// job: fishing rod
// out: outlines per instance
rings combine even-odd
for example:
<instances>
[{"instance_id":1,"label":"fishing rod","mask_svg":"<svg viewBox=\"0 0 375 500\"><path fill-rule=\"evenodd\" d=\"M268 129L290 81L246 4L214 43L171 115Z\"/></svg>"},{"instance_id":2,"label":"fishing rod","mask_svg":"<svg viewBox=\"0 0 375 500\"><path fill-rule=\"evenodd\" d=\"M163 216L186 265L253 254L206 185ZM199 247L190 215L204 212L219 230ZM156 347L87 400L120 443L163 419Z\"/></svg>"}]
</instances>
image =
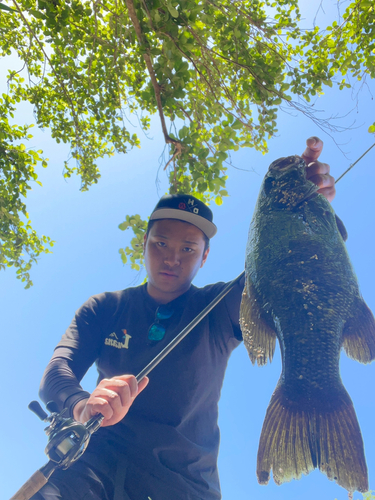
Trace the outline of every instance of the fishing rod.
<instances>
[{"instance_id":1,"label":"fishing rod","mask_svg":"<svg viewBox=\"0 0 375 500\"><path fill-rule=\"evenodd\" d=\"M81 457L88 445L91 435L98 430L104 418L103 414L97 414L85 423L78 422L72 418L64 417L67 408L58 414L57 405L53 402L48 403L46 407L50 414L45 413L37 401L33 401L28 406L42 421L49 422L49 426L45 430L49 440L45 452L49 459L47 463L32 475L10 500L28 500L46 484L55 470L60 468L65 469ZM226 285L222 291L156 356L136 377L138 383L154 369L193 329L234 287L245 275L244 270L240 275Z\"/></svg>"},{"instance_id":2,"label":"fishing rod","mask_svg":"<svg viewBox=\"0 0 375 500\"><path fill-rule=\"evenodd\" d=\"M350 166L335 182L336 185L352 168L375 146L375 143L367 149L354 163L350 165Z\"/></svg>"}]
</instances>

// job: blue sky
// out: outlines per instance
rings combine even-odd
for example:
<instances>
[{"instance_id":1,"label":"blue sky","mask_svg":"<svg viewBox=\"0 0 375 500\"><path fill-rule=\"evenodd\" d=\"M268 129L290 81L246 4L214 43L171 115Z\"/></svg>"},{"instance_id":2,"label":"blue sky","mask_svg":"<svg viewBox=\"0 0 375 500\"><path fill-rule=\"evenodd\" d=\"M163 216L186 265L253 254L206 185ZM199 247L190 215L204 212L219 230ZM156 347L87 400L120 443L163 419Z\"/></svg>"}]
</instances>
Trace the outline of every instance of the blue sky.
<instances>
[{"instance_id":1,"label":"blue sky","mask_svg":"<svg viewBox=\"0 0 375 500\"><path fill-rule=\"evenodd\" d=\"M40 169L39 177L44 187L35 186L27 198L28 210L35 229L41 234L46 234L56 241L53 254L42 257L31 273L35 286L25 291L11 269L0 273L0 327L3 343L0 377L2 384L2 408L0 419L2 434L2 452L0 458L2 484L0 500L7 500L33 472L47 462L43 451L47 441L43 431L45 425L27 409L28 403L37 397L40 378L56 344L70 322L76 309L90 296L99 292L122 289L140 283L145 278L122 264L117 250L128 243L130 235L116 228L128 214L138 213L147 218L160 196L167 190L167 180L159 159L165 145L155 117L149 140L140 133L142 148L100 162L102 178L89 192L80 193L78 179L64 180L62 176L63 161L68 157L68 148L54 143L47 131L34 130L35 136L27 146L42 149L50 161L48 169ZM212 206L218 233L212 241L209 259L194 281L197 286L219 281L229 281L243 270L248 229L260 184L269 164L278 157L303 153L306 137L319 135L325 143L321 159L330 164L332 173L336 178L375 141L375 137L367 133L367 127L374 122L374 84L370 82L359 96L358 107L351 92L340 93L332 89L315 103L321 117L342 116L352 110L348 117L334 120L337 125L353 128L330 137L302 115L283 113L279 117L279 135L269 142L270 152L266 156L245 148L232 156L233 166L228 168L228 190L230 195L221 207ZM270 499L281 500L345 500L347 492L317 471L299 480L277 487L271 480L268 486L259 486L255 476L257 447L265 411L281 371L279 348L272 364L262 368L252 367L245 349L241 344L230 359L220 401L221 443L219 465L224 500ZM349 235L347 247L359 280L361 291L370 308L375 311L373 248L374 244L374 148L338 185L333 207L346 225ZM375 363L365 366L351 360L341 353L341 376L354 404L364 439L371 488L375 489L374 391ZM33 122L31 110L24 107L16 118L18 123ZM95 384L95 371L90 371L82 384L89 391ZM5 76L0 80L0 90L5 91ZM0 74L4 75L5 67L0 65ZM346 157L334 142L340 143ZM362 495L356 493L353 498L361 499ZM148 390L152 390L152 375Z\"/></svg>"}]
</instances>

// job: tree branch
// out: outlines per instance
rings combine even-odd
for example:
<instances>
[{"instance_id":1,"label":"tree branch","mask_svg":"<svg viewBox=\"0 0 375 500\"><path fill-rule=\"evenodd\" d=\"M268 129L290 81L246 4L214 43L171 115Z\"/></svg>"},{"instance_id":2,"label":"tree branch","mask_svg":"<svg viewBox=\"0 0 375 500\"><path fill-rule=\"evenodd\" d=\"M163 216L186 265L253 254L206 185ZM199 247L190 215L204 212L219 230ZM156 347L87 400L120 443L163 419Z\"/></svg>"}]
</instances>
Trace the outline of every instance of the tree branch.
<instances>
[{"instance_id":1,"label":"tree branch","mask_svg":"<svg viewBox=\"0 0 375 500\"><path fill-rule=\"evenodd\" d=\"M161 89L156 77L152 62L147 40L144 38L140 23L137 17L133 1L131 0L125 0L126 6L127 6L130 19L133 25L139 42L145 49L143 55L151 81L153 86L163 132L166 143L174 144L177 154L181 154L182 146L180 142L170 137L167 130L161 99Z\"/></svg>"},{"instance_id":2,"label":"tree branch","mask_svg":"<svg viewBox=\"0 0 375 500\"><path fill-rule=\"evenodd\" d=\"M51 61L44 49L43 45L36 35L30 24L24 15L22 10L16 0L12 0L24 23L32 37L34 38L45 58L48 62L55 77L61 89L67 100L70 105L70 109L76 128L76 140L77 148L81 148L80 147L81 142L79 137L79 133L80 128L79 119L76 113L72 100L70 96L67 88L63 81L59 77L59 76L51 62Z\"/></svg>"}]
</instances>

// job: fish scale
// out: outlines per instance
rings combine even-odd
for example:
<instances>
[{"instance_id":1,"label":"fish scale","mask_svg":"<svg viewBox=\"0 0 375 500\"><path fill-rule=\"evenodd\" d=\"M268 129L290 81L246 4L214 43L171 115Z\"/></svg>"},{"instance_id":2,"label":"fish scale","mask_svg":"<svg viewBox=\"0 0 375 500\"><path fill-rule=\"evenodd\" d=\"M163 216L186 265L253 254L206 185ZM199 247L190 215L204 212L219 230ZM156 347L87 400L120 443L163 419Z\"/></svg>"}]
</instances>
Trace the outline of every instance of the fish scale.
<instances>
[{"instance_id":1,"label":"fish scale","mask_svg":"<svg viewBox=\"0 0 375 500\"><path fill-rule=\"evenodd\" d=\"M272 360L277 337L281 350L282 372L267 411L260 438L257 463L257 479L262 485L268 483L271 471L277 484L296 479L318 467L330 479L335 481L350 492L368 490L367 470L361 433L352 402L341 380L339 370L340 351L343 346L349 356L363 363L368 363L375 358L375 319L360 295L356 277L345 246L346 231L327 200L317 192L317 186L306 178L306 165L302 158L293 156L277 160L271 164L262 185L250 228L246 256L246 283L241 305L240 320L245 345L252 362L261 366Z\"/></svg>"}]
</instances>

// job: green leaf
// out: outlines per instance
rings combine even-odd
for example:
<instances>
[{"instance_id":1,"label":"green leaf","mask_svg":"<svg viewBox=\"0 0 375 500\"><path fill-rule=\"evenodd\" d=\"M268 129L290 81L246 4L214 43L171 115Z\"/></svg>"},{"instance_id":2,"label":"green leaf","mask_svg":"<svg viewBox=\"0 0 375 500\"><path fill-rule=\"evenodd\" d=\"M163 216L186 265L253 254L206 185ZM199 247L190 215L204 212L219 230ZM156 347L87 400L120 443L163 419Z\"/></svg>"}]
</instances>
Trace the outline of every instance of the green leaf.
<instances>
[{"instance_id":1,"label":"green leaf","mask_svg":"<svg viewBox=\"0 0 375 500\"><path fill-rule=\"evenodd\" d=\"M128 228L130 224L128 222L124 222L120 224L119 223L118 227L120 230L125 231L127 228L128 230Z\"/></svg>"},{"instance_id":2,"label":"green leaf","mask_svg":"<svg viewBox=\"0 0 375 500\"><path fill-rule=\"evenodd\" d=\"M42 12L32 9L31 8L29 12L36 18L39 19L44 19L46 18L45 14L42 13Z\"/></svg>"},{"instance_id":3,"label":"green leaf","mask_svg":"<svg viewBox=\"0 0 375 500\"><path fill-rule=\"evenodd\" d=\"M0 10L2 10L12 12L16 12L18 11L14 9L9 7L6 5L2 3L0 3Z\"/></svg>"},{"instance_id":4,"label":"green leaf","mask_svg":"<svg viewBox=\"0 0 375 500\"><path fill-rule=\"evenodd\" d=\"M121 256L122 263L125 265L126 264L128 259L127 258L125 251L122 249L120 249L119 252Z\"/></svg>"},{"instance_id":5,"label":"green leaf","mask_svg":"<svg viewBox=\"0 0 375 500\"><path fill-rule=\"evenodd\" d=\"M177 10L171 3L172 2L167 2L167 8L172 17L177 18L179 17L179 14Z\"/></svg>"}]
</instances>

